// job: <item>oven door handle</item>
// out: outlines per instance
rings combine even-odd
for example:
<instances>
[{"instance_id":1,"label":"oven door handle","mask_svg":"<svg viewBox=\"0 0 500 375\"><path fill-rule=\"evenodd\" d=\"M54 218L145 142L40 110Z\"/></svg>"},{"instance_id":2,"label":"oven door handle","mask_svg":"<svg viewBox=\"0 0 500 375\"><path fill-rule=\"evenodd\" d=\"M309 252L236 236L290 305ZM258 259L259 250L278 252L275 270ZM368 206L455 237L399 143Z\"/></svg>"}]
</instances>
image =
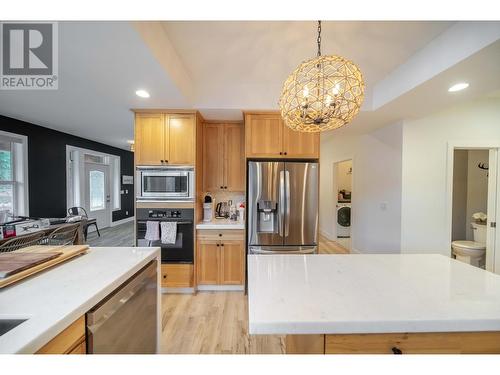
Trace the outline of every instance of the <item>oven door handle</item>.
<instances>
[{"instance_id":1,"label":"oven door handle","mask_svg":"<svg viewBox=\"0 0 500 375\"><path fill-rule=\"evenodd\" d=\"M156 220L152 219L154 220L138 220L137 223L144 224L148 222L146 221L157 221L161 223L162 222L174 222L176 221L162 220ZM183 225L190 225L194 223L191 221L180 221L175 223Z\"/></svg>"}]
</instances>

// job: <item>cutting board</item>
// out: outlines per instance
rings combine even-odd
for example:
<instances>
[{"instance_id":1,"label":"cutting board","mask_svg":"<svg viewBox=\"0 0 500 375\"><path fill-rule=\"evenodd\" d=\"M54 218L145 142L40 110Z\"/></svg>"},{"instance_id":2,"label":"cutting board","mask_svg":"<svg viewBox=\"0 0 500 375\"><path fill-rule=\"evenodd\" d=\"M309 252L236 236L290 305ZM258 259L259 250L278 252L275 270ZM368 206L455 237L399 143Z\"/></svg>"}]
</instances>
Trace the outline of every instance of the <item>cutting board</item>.
<instances>
[{"instance_id":1,"label":"cutting board","mask_svg":"<svg viewBox=\"0 0 500 375\"><path fill-rule=\"evenodd\" d=\"M33 267L48 261L57 257L62 253L60 252L32 253L22 253L11 252L7 253L0 253L0 279L2 279L22 271Z\"/></svg>"},{"instance_id":2,"label":"cutting board","mask_svg":"<svg viewBox=\"0 0 500 375\"><path fill-rule=\"evenodd\" d=\"M11 284L22 280L46 269L52 267L69 260L77 256L84 254L88 251L89 247L88 245L71 245L63 246L41 245L37 245L24 248L12 252L6 253L9 255L26 254L22 256L48 254L52 257L55 253L57 255L49 259L45 259L43 262L36 264L4 278L0 278L0 289Z\"/></svg>"}]
</instances>

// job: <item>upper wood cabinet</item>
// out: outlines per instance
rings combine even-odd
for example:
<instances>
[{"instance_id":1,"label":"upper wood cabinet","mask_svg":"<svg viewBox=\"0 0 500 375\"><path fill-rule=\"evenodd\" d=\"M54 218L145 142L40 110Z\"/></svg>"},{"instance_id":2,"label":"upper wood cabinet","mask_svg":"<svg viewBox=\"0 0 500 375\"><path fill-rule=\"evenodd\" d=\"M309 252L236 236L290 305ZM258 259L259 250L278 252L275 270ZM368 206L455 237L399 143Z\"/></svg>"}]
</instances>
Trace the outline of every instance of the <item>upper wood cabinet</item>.
<instances>
[{"instance_id":1,"label":"upper wood cabinet","mask_svg":"<svg viewBox=\"0 0 500 375\"><path fill-rule=\"evenodd\" d=\"M137 165L162 165L161 160L164 160L165 134L165 118L163 114L157 113L142 113L140 114L136 114L135 123L135 134L134 153Z\"/></svg>"},{"instance_id":2,"label":"upper wood cabinet","mask_svg":"<svg viewBox=\"0 0 500 375\"><path fill-rule=\"evenodd\" d=\"M190 114L147 113L136 113L135 122L135 155L136 165L194 165L195 161L195 136L196 114Z\"/></svg>"},{"instance_id":3,"label":"upper wood cabinet","mask_svg":"<svg viewBox=\"0 0 500 375\"><path fill-rule=\"evenodd\" d=\"M244 128L242 124L238 123L205 123L204 128L203 155L203 191L244 191L245 187Z\"/></svg>"},{"instance_id":4,"label":"upper wood cabinet","mask_svg":"<svg viewBox=\"0 0 500 375\"><path fill-rule=\"evenodd\" d=\"M245 113L246 145L246 158L274 158L319 159L320 138L319 133L309 133L294 131L285 126L279 112L272 112L268 113Z\"/></svg>"}]
</instances>

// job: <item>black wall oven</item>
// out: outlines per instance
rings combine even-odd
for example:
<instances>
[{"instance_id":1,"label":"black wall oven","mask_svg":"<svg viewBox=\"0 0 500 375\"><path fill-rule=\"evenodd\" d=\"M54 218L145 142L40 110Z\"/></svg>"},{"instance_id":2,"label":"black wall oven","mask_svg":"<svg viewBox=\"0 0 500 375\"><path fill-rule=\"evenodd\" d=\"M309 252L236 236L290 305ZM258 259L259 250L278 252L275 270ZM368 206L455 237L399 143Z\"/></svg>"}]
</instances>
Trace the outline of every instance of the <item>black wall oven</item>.
<instances>
[{"instance_id":1,"label":"black wall oven","mask_svg":"<svg viewBox=\"0 0 500 375\"><path fill-rule=\"evenodd\" d=\"M138 208L136 213L137 219L137 246L142 247L161 247L161 259L162 263L193 263L194 257L194 209L160 209ZM147 221L173 221L177 222L177 231L175 244L164 244L159 241L149 241L145 239L147 225Z\"/></svg>"}]
</instances>

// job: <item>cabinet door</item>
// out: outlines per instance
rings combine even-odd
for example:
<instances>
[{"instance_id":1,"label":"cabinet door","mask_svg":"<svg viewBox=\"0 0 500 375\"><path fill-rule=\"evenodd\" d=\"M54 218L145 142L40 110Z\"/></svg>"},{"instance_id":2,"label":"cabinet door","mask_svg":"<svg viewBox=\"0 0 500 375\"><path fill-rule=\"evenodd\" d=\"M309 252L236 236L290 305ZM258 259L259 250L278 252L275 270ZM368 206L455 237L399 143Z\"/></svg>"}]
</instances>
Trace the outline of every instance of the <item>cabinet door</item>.
<instances>
[{"instance_id":1,"label":"cabinet door","mask_svg":"<svg viewBox=\"0 0 500 375\"><path fill-rule=\"evenodd\" d=\"M165 134L164 115L155 113L149 114L139 113L141 114L136 114L135 127L135 149L134 153L135 155L136 165L160 165L163 163L160 161L165 159L164 150Z\"/></svg>"},{"instance_id":2,"label":"cabinet door","mask_svg":"<svg viewBox=\"0 0 500 375\"><path fill-rule=\"evenodd\" d=\"M246 156L249 158L258 158L262 157L267 158L280 158L282 150L283 125L279 114L248 114L245 119L246 139Z\"/></svg>"},{"instance_id":3,"label":"cabinet door","mask_svg":"<svg viewBox=\"0 0 500 375\"><path fill-rule=\"evenodd\" d=\"M224 133L224 126L221 124L205 124L203 134L204 138L203 143L203 190L212 192L223 190L224 183L223 172L223 151L224 143L223 139Z\"/></svg>"},{"instance_id":4,"label":"cabinet door","mask_svg":"<svg viewBox=\"0 0 500 375\"><path fill-rule=\"evenodd\" d=\"M283 123L283 150L285 158L306 158L319 159L320 136L319 133L311 133L296 131L289 128Z\"/></svg>"},{"instance_id":5,"label":"cabinet door","mask_svg":"<svg viewBox=\"0 0 500 375\"><path fill-rule=\"evenodd\" d=\"M168 150L168 157L166 157L168 164L181 165L194 165L195 161L195 117L192 115L168 115L168 138L166 143Z\"/></svg>"},{"instance_id":6,"label":"cabinet door","mask_svg":"<svg viewBox=\"0 0 500 375\"><path fill-rule=\"evenodd\" d=\"M225 284L244 285L244 262L245 258L244 253L244 241L222 241L221 245L220 268L220 284Z\"/></svg>"},{"instance_id":7,"label":"cabinet door","mask_svg":"<svg viewBox=\"0 0 500 375\"><path fill-rule=\"evenodd\" d=\"M208 284L209 285L214 285L218 284L219 278L219 253L220 245L218 241L199 241L197 248L198 251L197 256L197 283L200 285Z\"/></svg>"},{"instance_id":8,"label":"cabinet door","mask_svg":"<svg viewBox=\"0 0 500 375\"><path fill-rule=\"evenodd\" d=\"M244 133L244 127L239 124L227 124L225 127L225 133L224 138L225 144L224 151L224 186L226 191L230 191L241 192L245 191L245 155L244 150L245 146Z\"/></svg>"}]
</instances>

